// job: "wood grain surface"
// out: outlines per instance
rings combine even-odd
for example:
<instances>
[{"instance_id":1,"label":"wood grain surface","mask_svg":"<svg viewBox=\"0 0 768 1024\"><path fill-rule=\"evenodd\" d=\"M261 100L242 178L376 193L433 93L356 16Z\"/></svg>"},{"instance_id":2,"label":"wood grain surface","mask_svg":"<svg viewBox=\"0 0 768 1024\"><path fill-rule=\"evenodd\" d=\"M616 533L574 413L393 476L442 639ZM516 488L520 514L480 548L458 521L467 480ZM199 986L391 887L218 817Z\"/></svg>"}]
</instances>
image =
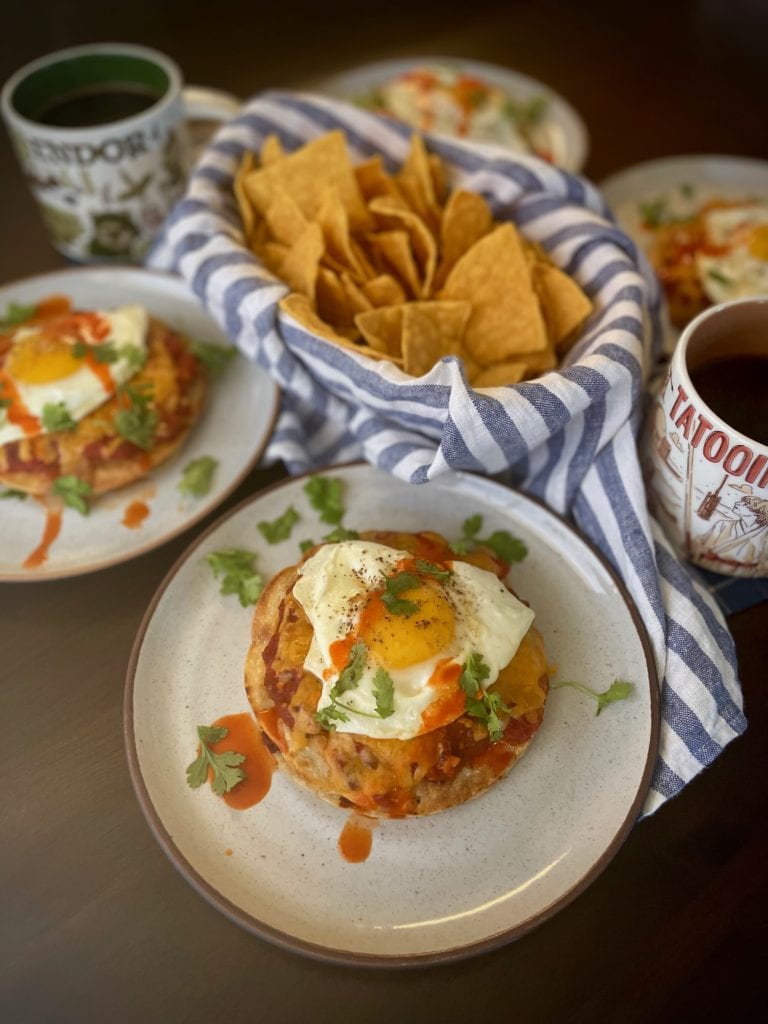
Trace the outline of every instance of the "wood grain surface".
<instances>
[{"instance_id":1,"label":"wood grain surface","mask_svg":"<svg viewBox=\"0 0 768 1024\"><path fill-rule=\"evenodd\" d=\"M34 585L0 585L0 767L3 832L0 855L0 1022L62 1024L299 1022L622 1021L757 1020L761 1006L767 908L765 663L768 603L732 617L750 730L676 799L638 826L603 875L562 913L513 945L464 963L409 972L373 972L325 966L270 946L238 929L198 897L166 860L144 822L128 780L122 737L123 682L129 651L144 610L168 568L207 521L153 553L92 576ZM175 57L190 82L216 85L244 96L270 86L292 86L365 60L421 53L462 55L511 66L550 84L573 102L591 129L591 153L586 170L595 180L636 161L663 155L710 152L768 157L765 109L768 92L768 6L760 0L706 0L658 4L507 2L372 4L345 2L280 4L167 0L120 6L81 0L59 3L24 0L5 6L0 44L0 80L32 57L77 42L118 39L154 45ZM58 266L4 135L0 139L0 282ZM280 469L256 470L224 507L278 478Z\"/></svg>"}]
</instances>

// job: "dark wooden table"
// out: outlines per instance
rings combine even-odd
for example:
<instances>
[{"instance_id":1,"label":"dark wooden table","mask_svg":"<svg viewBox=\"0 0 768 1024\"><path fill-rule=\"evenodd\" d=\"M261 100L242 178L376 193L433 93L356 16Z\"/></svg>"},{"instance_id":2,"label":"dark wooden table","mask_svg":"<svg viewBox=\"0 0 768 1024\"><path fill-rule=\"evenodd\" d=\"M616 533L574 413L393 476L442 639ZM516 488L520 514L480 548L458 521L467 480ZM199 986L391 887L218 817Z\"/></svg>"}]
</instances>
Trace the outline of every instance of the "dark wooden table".
<instances>
[{"instance_id":1,"label":"dark wooden table","mask_svg":"<svg viewBox=\"0 0 768 1024\"><path fill-rule=\"evenodd\" d=\"M0 777L2 781L3 837L0 853L0 1021L56 1024L218 1022L572 1021L752 1020L762 1008L767 891L765 662L768 603L732 617L750 729L678 798L636 828L604 874L564 912L512 946L464 963L412 972L372 972L324 966L270 946L241 931L201 900L168 863L144 823L128 779L122 740L122 698L125 666L139 621L160 579L204 523L186 535L136 560L91 576L34 585L0 585ZM115 38L155 45L177 58L189 81L214 84L245 96L267 86L288 86L368 59L417 53L454 54L506 64L547 82L572 100L590 127L592 146L587 172L595 179L641 159L676 153L719 152L768 158L765 117L768 76L768 9L762 0L709 0L632 5L629 15L620 3L491 3L475 0L454 11L446 3L372 4L255 4L169 0L117 6L91 0L60 3L22 0L4 7L0 80L32 57L69 44ZM4 136L0 140L0 281L58 267ZM280 475L275 468L253 472L227 506Z\"/></svg>"}]
</instances>

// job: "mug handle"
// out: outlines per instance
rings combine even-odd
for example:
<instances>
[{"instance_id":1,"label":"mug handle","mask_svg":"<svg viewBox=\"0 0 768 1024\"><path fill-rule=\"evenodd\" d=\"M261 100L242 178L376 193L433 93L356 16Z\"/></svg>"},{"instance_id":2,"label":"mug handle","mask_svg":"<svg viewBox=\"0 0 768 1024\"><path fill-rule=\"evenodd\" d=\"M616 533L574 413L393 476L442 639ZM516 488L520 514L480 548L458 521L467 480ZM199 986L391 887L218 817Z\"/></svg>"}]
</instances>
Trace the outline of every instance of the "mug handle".
<instances>
[{"instance_id":1,"label":"mug handle","mask_svg":"<svg viewBox=\"0 0 768 1024\"><path fill-rule=\"evenodd\" d=\"M239 99L225 91L208 87L194 86L187 86L182 89L182 97L184 108L184 116L187 121L225 121L239 113L242 105Z\"/></svg>"}]
</instances>

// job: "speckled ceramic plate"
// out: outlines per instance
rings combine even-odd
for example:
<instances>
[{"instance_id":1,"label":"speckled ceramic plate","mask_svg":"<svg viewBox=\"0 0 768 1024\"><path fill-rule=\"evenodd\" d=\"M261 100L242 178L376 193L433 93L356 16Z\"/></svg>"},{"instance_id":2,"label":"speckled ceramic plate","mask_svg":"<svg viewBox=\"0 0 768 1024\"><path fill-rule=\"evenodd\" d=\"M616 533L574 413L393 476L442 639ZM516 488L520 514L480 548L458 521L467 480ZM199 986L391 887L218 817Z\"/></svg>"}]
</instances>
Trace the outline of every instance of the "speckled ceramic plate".
<instances>
[{"instance_id":1,"label":"speckled ceramic plate","mask_svg":"<svg viewBox=\"0 0 768 1024\"><path fill-rule=\"evenodd\" d=\"M46 521L45 510L34 500L7 499L0 502L0 581L23 581L58 578L90 572L133 558L171 539L209 513L235 489L257 461L271 433L278 406L278 390L267 374L241 357L234 358L220 377L212 378L206 408L183 446L142 481L95 499L87 518L69 507L63 511L61 531L50 548L48 559L37 569L25 569L23 563L41 541ZM11 302L30 304L53 293L66 294L81 308L108 308L133 302L146 306L151 313L192 338L224 344L228 341L180 277L127 267L71 268L0 286L0 313ZM204 498L183 498L176 486L188 461L207 454L219 460L211 490ZM150 512L137 529L122 524L128 506L137 501L146 505Z\"/></svg>"},{"instance_id":2,"label":"speckled ceramic plate","mask_svg":"<svg viewBox=\"0 0 768 1024\"><path fill-rule=\"evenodd\" d=\"M472 802L423 819L383 820L374 831L372 855L361 865L344 862L336 845L348 814L319 800L277 771L265 801L244 813L231 810L208 790L190 790L185 783L185 769L196 753L196 726L248 708L243 688L243 665L249 643L252 610L220 594L204 556L215 549L236 546L258 550L260 568L266 576L297 560L299 540L328 532L308 505L301 479L281 484L246 501L195 542L164 580L139 630L128 672L125 711L126 742L133 783L151 828L170 859L197 891L241 926L276 943L326 960L377 965L405 965L453 959L501 945L544 921L577 896L605 867L626 837L641 808L655 758L658 730L658 689L644 630L628 596L601 558L566 523L539 504L496 483L467 474L450 474L423 486L408 485L366 465L333 470L345 481L346 525L355 528L433 529L458 538L464 518L482 512L485 529L507 529L526 541L530 555L512 570L515 589L531 603L559 676L605 690L616 676L634 682L633 696L596 717L594 701L567 687L551 691L542 727L521 761L506 778ZM291 503L302 516L290 539L272 547L262 542L256 523L278 517Z\"/></svg>"},{"instance_id":3,"label":"speckled ceramic plate","mask_svg":"<svg viewBox=\"0 0 768 1024\"><path fill-rule=\"evenodd\" d=\"M589 136L582 118L566 100L547 85L517 71L495 64L452 57L416 56L375 62L352 68L325 79L310 83L313 88L344 100L354 102L369 95L392 79L415 68L439 66L476 76L484 81L505 91L508 97L519 104L541 97L547 100L547 107L540 129L543 143L550 149L554 163L565 170L577 173L583 168L588 152Z\"/></svg>"}]
</instances>

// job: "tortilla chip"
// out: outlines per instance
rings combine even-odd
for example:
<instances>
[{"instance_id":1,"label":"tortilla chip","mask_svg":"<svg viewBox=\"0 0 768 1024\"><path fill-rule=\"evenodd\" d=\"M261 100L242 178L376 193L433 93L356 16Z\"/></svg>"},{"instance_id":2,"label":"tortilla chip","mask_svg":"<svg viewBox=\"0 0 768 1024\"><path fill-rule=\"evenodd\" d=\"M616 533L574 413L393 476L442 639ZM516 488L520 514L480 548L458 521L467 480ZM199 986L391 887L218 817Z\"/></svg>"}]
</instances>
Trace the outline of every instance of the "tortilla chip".
<instances>
[{"instance_id":1,"label":"tortilla chip","mask_svg":"<svg viewBox=\"0 0 768 1024\"><path fill-rule=\"evenodd\" d=\"M324 249L322 231L318 224L310 223L305 229L297 241L288 251L279 268L278 274L293 291L305 296L314 304L319 265Z\"/></svg>"},{"instance_id":2,"label":"tortilla chip","mask_svg":"<svg viewBox=\"0 0 768 1024\"><path fill-rule=\"evenodd\" d=\"M341 274L341 282L348 306L353 315L372 310L373 304L348 273Z\"/></svg>"},{"instance_id":3,"label":"tortilla chip","mask_svg":"<svg viewBox=\"0 0 768 1024\"><path fill-rule=\"evenodd\" d=\"M437 201L428 154L422 137L415 132L411 137L409 153L400 173L395 177L399 188L406 198L410 207L418 214L432 231L437 231L440 223L440 207Z\"/></svg>"},{"instance_id":4,"label":"tortilla chip","mask_svg":"<svg viewBox=\"0 0 768 1024\"><path fill-rule=\"evenodd\" d=\"M402 202L389 197L379 197L370 202L369 209L377 218L383 227L395 230L401 225L408 233L413 253L419 265L422 280L418 294L422 297L426 297L430 294L437 260L437 246L435 238L420 216L404 206Z\"/></svg>"},{"instance_id":5,"label":"tortilla chip","mask_svg":"<svg viewBox=\"0 0 768 1024\"><path fill-rule=\"evenodd\" d=\"M250 152L244 152L234 178L233 189L241 219L246 246L250 248L256 222L256 213L246 194L244 187L244 178L253 170L255 163L254 153Z\"/></svg>"},{"instance_id":6,"label":"tortilla chip","mask_svg":"<svg viewBox=\"0 0 768 1024\"><path fill-rule=\"evenodd\" d=\"M391 274L382 274L362 284L362 290L374 307L397 305L406 301L406 295L401 286Z\"/></svg>"},{"instance_id":7,"label":"tortilla chip","mask_svg":"<svg viewBox=\"0 0 768 1024\"><path fill-rule=\"evenodd\" d=\"M484 367L545 349L547 345L547 333L518 233L514 225L507 223L498 227L479 241L462 256L451 271L439 296L444 299L465 300L471 302L473 309L465 332L464 343L469 355Z\"/></svg>"},{"instance_id":8,"label":"tortilla chip","mask_svg":"<svg viewBox=\"0 0 768 1024\"><path fill-rule=\"evenodd\" d=\"M529 365L525 360L510 360L475 372L470 378L473 388L488 388L515 384L520 382L527 376Z\"/></svg>"},{"instance_id":9,"label":"tortilla chip","mask_svg":"<svg viewBox=\"0 0 768 1024\"><path fill-rule=\"evenodd\" d=\"M284 157L285 153L279 138L276 134L272 133L265 138L260 150L260 166L265 167L278 161Z\"/></svg>"},{"instance_id":10,"label":"tortilla chip","mask_svg":"<svg viewBox=\"0 0 768 1024\"><path fill-rule=\"evenodd\" d=\"M300 325L310 332L347 350L378 360L384 359L397 365L402 365L402 359L388 355L376 350L365 344L355 343L336 331L327 324L315 313L309 300L304 296L296 294L290 294L282 299L279 304L281 310L293 317Z\"/></svg>"},{"instance_id":11,"label":"tortilla chip","mask_svg":"<svg viewBox=\"0 0 768 1024\"><path fill-rule=\"evenodd\" d=\"M389 196L402 199L402 195L391 175L385 170L381 156L376 155L356 166L354 170L356 178L362 194L366 202L374 198L382 196Z\"/></svg>"},{"instance_id":12,"label":"tortilla chip","mask_svg":"<svg viewBox=\"0 0 768 1024\"><path fill-rule=\"evenodd\" d=\"M258 248L258 254L260 258L271 272L280 277L280 269L289 251L289 247L281 243L268 241Z\"/></svg>"},{"instance_id":13,"label":"tortilla chip","mask_svg":"<svg viewBox=\"0 0 768 1024\"><path fill-rule=\"evenodd\" d=\"M438 205L442 206L445 201L447 193L447 185L444 166L441 158L437 154L431 153L428 156L429 165L431 173L434 192Z\"/></svg>"},{"instance_id":14,"label":"tortilla chip","mask_svg":"<svg viewBox=\"0 0 768 1024\"><path fill-rule=\"evenodd\" d=\"M358 314L355 318L355 323L363 336L371 347L379 352L398 357L401 355L401 339L403 315L404 305L393 305Z\"/></svg>"},{"instance_id":15,"label":"tortilla chip","mask_svg":"<svg viewBox=\"0 0 768 1024\"><path fill-rule=\"evenodd\" d=\"M533 283L539 298L550 341L559 353L566 351L574 341L585 321L592 311L592 303L573 279L551 263L537 262L533 272Z\"/></svg>"},{"instance_id":16,"label":"tortilla chip","mask_svg":"<svg viewBox=\"0 0 768 1024\"><path fill-rule=\"evenodd\" d=\"M401 341L404 371L414 376L421 376L430 370L444 355L460 355L462 349L462 339L471 310L470 302L446 302L436 301L408 303L402 307L403 312Z\"/></svg>"},{"instance_id":17,"label":"tortilla chip","mask_svg":"<svg viewBox=\"0 0 768 1024\"><path fill-rule=\"evenodd\" d=\"M460 257L493 228L493 219L490 209L484 199L476 193L459 190L451 195L443 212L440 230L442 253L440 266L436 276L436 281L438 288L447 278L449 273Z\"/></svg>"},{"instance_id":18,"label":"tortilla chip","mask_svg":"<svg viewBox=\"0 0 768 1024\"><path fill-rule=\"evenodd\" d=\"M352 248L348 217L337 188L331 185L325 191L315 219L322 229L327 254L348 270L350 270L362 279L363 272L356 255Z\"/></svg>"},{"instance_id":19,"label":"tortilla chip","mask_svg":"<svg viewBox=\"0 0 768 1024\"><path fill-rule=\"evenodd\" d=\"M317 314L327 323L333 325L337 330L348 329L353 326L354 320L344 288L341 282L340 274L324 266L320 266L317 277L315 298Z\"/></svg>"},{"instance_id":20,"label":"tortilla chip","mask_svg":"<svg viewBox=\"0 0 768 1024\"><path fill-rule=\"evenodd\" d=\"M392 271L410 296L415 297L419 295L422 288L419 269L414 258L407 232L403 230L375 232L366 236L369 250L384 271Z\"/></svg>"},{"instance_id":21,"label":"tortilla chip","mask_svg":"<svg viewBox=\"0 0 768 1024\"><path fill-rule=\"evenodd\" d=\"M370 226L370 220L347 152L344 134L341 130L334 130L309 142L298 150L249 174L243 183L248 197L260 212L264 213L272 199L276 188L281 187L292 197L306 218L314 218L330 185L337 188L353 229L364 229Z\"/></svg>"},{"instance_id":22,"label":"tortilla chip","mask_svg":"<svg viewBox=\"0 0 768 1024\"><path fill-rule=\"evenodd\" d=\"M272 199L264 212L264 220L272 240L288 246L294 245L306 229L309 223L292 197L282 188L278 186L274 191Z\"/></svg>"},{"instance_id":23,"label":"tortilla chip","mask_svg":"<svg viewBox=\"0 0 768 1024\"><path fill-rule=\"evenodd\" d=\"M362 276L358 279L360 283L372 280L379 274L362 245L354 238L352 238L350 244L351 249L354 254L361 271Z\"/></svg>"}]
</instances>

